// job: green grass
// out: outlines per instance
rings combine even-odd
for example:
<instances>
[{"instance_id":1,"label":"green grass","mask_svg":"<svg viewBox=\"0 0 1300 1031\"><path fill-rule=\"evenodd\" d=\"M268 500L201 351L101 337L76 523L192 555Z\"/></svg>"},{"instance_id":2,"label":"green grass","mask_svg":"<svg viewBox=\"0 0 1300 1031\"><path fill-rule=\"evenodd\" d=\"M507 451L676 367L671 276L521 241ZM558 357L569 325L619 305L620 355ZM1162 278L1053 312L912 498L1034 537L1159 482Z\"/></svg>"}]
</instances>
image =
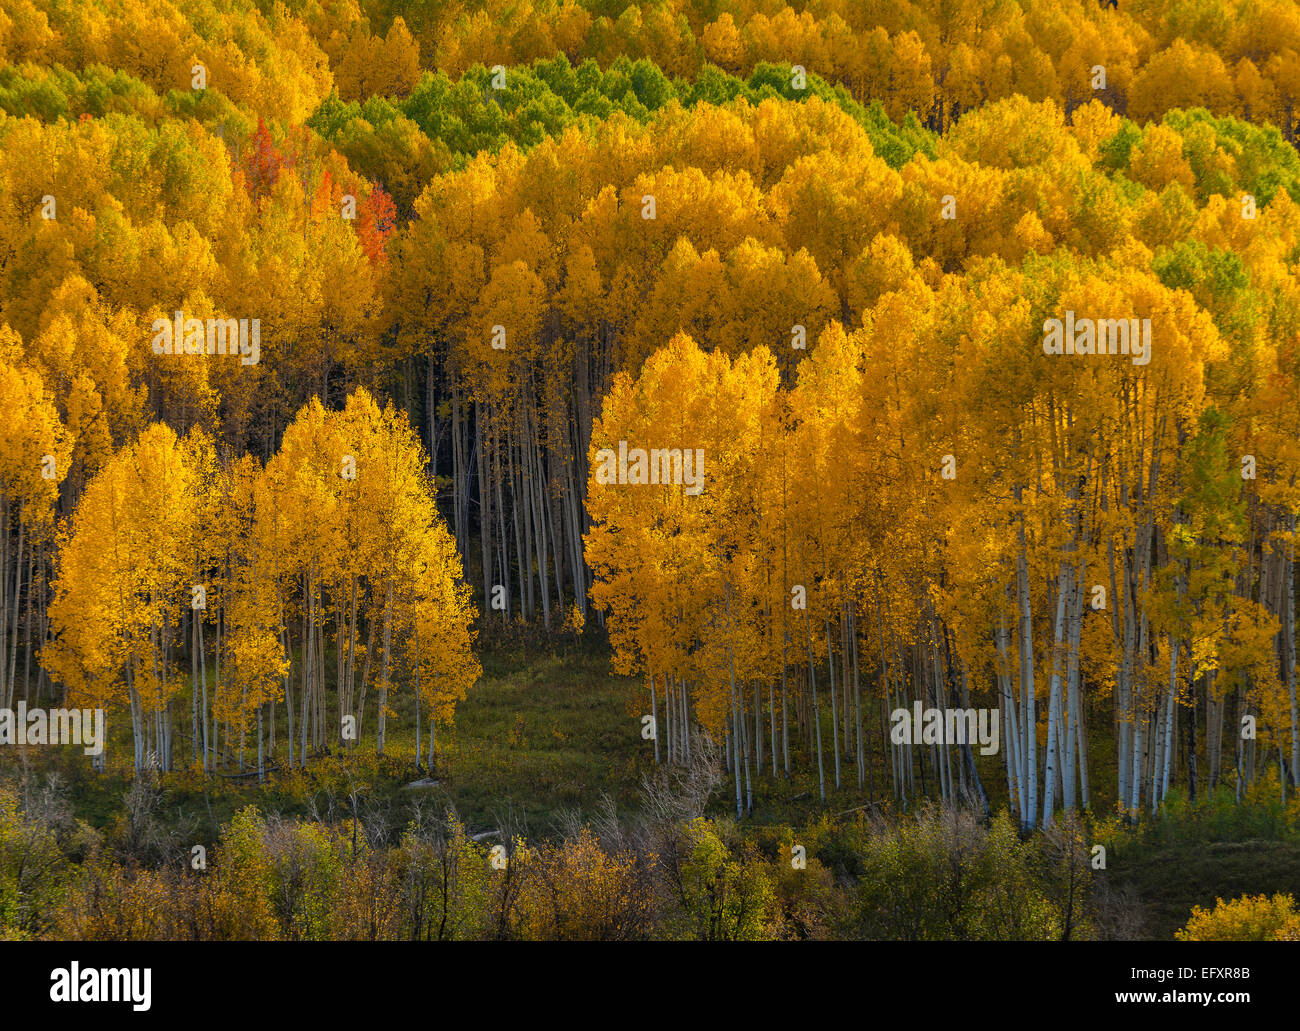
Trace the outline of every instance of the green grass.
<instances>
[{"instance_id":1,"label":"green grass","mask_svg":"<svg viewBox=\"0 0 1300 1031\"><path fill-rule=\"evenodd\" d=\"M1212 908L1217 898L1231 899L1244 895L1287 893L1300 900L1300 843L1273 840L1252 839L1248 840L1177 844L1155 849L1139 848L1119 851L1108 859L1108 878L1117 885L1128 885L1134 890L1142 910L1142 937L1152 940L1169 940L1186 922L1193 906Z\"/></svg>"},{"instance_id":2,"label":"green grass","mask_svg":"<svg viewBox=\"0 0 1300 1031\"><path fill-rule=\"evenodd\" d=\"M490 823L507 811L546 832L563 810L593 811L606 793L621 807L635 804L640 772L652 756L652 745L640 738L641 682L637 679L610 675L607 658L583 652L539 657L497 652L487 658L484 677L458 708L454 726L438 735L437 775L441 786L463 817L474 823ZM392 752L414 758L414 714L402 712L399 731L390 738Z\"/></svg>"},{"instance_id":3,"label":"green grass","mask_svg":"<svg viewBox=\"0 0 1300 1031\"><path fill-rule=\"evenodd\" d=\"M546 835L566 811L593 812L606 794L621 808L635 805L641 771L653 767L653 745L640 738L640 711L646 707L640 679L611 675L607 656L583 648L541 655L503 646L483 654L484 674L457 709L453 725L437 729L436 788L405 789L405 785L429 772L416 766L415 705L411 691L398 689L392 696L385 757L375 757L373 708L362 726L362 740L351 754L334 747L329 756L309 759L307 772L287 772L284 710L280 706L276 752L266 763L282 765L260 786L255 778L201 777L185 771L162 776L167 818L198 825L199 840L215 838L217 828L242 806L253 804L268 812L302 816L315 808L342 807L351 786L404 810L417 801L441 807L452 805L473 829L497 828L507 815L513 824ZM96 828L107 828L120 818L132 778L130 725L119 714L110 724L108 775L96 775L78 748L27 750L26 759L34 770L56 770L71 787L75 815ZM188 699L176 702L175 761L188 764L192 755ZM256 740L251 734L244 750L245 769L256 769ZM421 766L428 764L428 723L422 725ZM6 756L2 766L14 773L19 762Z\"/></svg>"}]
</instances>

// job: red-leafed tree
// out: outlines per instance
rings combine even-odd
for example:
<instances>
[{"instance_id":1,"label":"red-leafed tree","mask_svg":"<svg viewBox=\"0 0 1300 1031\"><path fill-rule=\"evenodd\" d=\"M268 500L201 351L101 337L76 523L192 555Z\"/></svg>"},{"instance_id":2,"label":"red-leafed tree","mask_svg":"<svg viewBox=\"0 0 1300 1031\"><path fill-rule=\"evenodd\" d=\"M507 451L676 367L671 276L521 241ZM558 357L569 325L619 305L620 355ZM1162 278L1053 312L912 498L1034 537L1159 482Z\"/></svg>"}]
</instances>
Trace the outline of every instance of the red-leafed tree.
<instances>
[{"instance_id":1,"label":"red-leafed tree","mask_svg":"<svg viewBox=\"0 0 1300 1031\"><path fill-rule=\"evenodd\" d=\"M379 186L375 184L367 197L360 199L358 203L358 234L363 248L372 265L387 264L386 244L396 228L396 207L390 196Z\"/></svg>"},{"instance_id":2,"label":"red-leafed tree","mask_svg":"<svg viewBox=\"0 0 1300 1031\"><path fill-rule=\"evenodd\" d=\"M293 159L276 146L264 121L260 117L257 128L250 138L249 147L241 162L244 184L250 196L259 206L270 194L285 168L293 166Z\"/></svg>"}]
</instances>

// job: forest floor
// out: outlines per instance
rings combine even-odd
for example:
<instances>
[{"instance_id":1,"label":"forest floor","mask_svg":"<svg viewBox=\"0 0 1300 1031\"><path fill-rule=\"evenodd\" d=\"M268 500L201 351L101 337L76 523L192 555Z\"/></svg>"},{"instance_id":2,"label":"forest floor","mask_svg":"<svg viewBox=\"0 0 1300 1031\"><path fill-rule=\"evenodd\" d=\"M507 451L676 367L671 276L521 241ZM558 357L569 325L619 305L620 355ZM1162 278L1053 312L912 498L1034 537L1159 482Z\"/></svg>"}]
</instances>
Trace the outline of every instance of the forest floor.
<instances>
[{"instance_id":1,"label":"forest floor","mask_svg":"<svg viewBox=\"0 0 1300 1031\"><path fill-rule=\"evenodd\" d=\"M410 691L394 694L386 756L374 756L374 715L362 727L362 742L355 752L314 757L306 772L276 770L259 786L255 776L204 778L192 771L166 775L154 800L154 817L176 841L215 843L221 825L247 804L281 816L345 818L355 796L360 813L381 811L390 826L402 826L419 808L433 816L453 807L472 833L503 831L544 838L594 818L610 803L624 816L640 807L642 777L654 771L653 743L641 738L641 717L649 708L642 679L612 675L606 650L576 643L547 652L499 641L480 651L485 675L457 708L454 725L438 732L435 786L407 787L429 773L416 765L415 707ZM1300 896L1300 833L1285 813L1271 806L1234 806L1230 792L1212 807L1181 811L1144 824L1110 849L1107 879L1113 889L1130 891L1141 908L1143 937L1167 938L1184 923L1192 906L1249 893L1284 891ZM871 792L857 789L855 764L845 755L840 788L834 787L830 735L825 733L828 803L819 805L815 758L801 741L792 741L793 779L771 776L769 748L765 775L755 779L752 824L802 826L825 815L836 821L888 803L886 757L877 751L871 762ZM56 769L69 787L75 815L93 826L124 832L131 780L129 728L119 725L110 736L110 774L95 775L79 749L24 751L35 769ZM977 760L992 809L1006 804L1006 786L998 755ZM718 815L734 814L734 782L725 777L711 805ZM1099 739L1090 750L1100 783L1111 748ZM248 743L244 755L246 770L256 770L256 742ZM283 721L272 766L286 759ZM176 757L190 752L187 723ZM427 724L424 720L421 752L427 765ZM10 774L18 763L5 759Z\"/></svg>"}]
</instances>

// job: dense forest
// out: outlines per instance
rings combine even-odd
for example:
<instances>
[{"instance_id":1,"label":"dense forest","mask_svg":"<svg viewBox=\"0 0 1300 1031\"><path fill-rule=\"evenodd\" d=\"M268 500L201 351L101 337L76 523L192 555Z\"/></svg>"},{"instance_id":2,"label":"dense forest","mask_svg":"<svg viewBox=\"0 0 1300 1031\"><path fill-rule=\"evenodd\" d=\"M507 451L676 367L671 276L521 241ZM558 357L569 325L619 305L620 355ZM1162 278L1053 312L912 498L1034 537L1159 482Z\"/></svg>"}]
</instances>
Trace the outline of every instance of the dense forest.
<instances>
[{"instance_id":1,"label":"dense forest","mask_svg":"<svg viewBox=\"0 0 1300 1031\"><path fill-rule=\"evenodd\" d=\"M1300 7L1283 0L646 0L391 2L387 0L0 0L0 712L0 936L79 938L865 938L1300 937L1300 709L1297 705L1296 542L1300 500ZM539 661L558 686L604 713L598 733L554 726L566 748L629 757L610 781L590 766L569 810L543 831L483 802L463 711ZM1222 874L1225 903L1190 896L1136 923L1138 879L1107 877L1106 855L1143 863L1201 839L1263 841L1254 879ZM512 710L497 803L556 794L527 773L539 739ZM103 712L102 748L56 748L49 709Z\"/></svg>"}]
</instances>

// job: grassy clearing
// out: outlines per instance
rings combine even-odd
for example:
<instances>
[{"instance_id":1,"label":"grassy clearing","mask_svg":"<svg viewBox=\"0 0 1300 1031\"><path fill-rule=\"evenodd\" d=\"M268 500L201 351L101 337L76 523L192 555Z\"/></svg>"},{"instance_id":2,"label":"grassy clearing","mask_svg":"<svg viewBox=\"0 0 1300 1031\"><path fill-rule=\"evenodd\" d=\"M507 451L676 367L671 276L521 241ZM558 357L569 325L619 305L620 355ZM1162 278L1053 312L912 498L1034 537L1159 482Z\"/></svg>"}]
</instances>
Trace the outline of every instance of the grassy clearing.
<instances>
[{"instance_id":1,"label":"grassy clearing","mask_svg":"<svg viewBox=\"0 0 1300 1031\"><path fill-rule=\"evenodd\" d=\"M1141 907L1143 936L1153 940L1167 940L1186 923L1193 905L1212 908L1217 898L1230 899L1245 895L1286 893L1300 899L1300 843L1260 839L1178 844L1161 848L1121 851L1110 864L1109 877L1115 884L1132 886Z\"/></svg>"},{"instance_id":2,"label":"grassy clearing","mask_svg":"<svg viewBox=\"0 0 1300 1031\"><path fill-rule=\"evenodd\" d=\"M215 829L241 807L252 803L267 812L301 815L343 807L351 790L404 808L419 800L442 807L452 804L471 827L499 826L507 816L513 825L548 834L567 810L591 813L608 794L621 809L635 804L641 770L652 767L652 745L639 737L642 687L638 679L611 675L606 656L582 649L540 655L502 647L484 656L484 676L457 710L454 724L437 731L436 788L405 790L405 785L429 773L416 765L416 724L414 698L408 690L393 694L385 757L374 755L374 713L362 727L362 740L355 751L312 758L307 771L274 770L260 786L254 778L204 778L188 770L163 776L168 817L177 824L197 824L198 841L215 836ZM132 777L130 728L120 719L109 729L109 775L97 776L78 749L26 750L22 759L6 756L0 763L13 772L24 760L35 769L56 769L72 788L75 814L94 827L107 828L121 820ZM176 760L187 761L192 753L186 709L177 707ZM288 760L282 708L277 749L267 766ZM256 769L256 742L250 737L243 752L246 770ZM421 767L428 764L428 725L422 720Z\"/></svg>"}]
</instances>

